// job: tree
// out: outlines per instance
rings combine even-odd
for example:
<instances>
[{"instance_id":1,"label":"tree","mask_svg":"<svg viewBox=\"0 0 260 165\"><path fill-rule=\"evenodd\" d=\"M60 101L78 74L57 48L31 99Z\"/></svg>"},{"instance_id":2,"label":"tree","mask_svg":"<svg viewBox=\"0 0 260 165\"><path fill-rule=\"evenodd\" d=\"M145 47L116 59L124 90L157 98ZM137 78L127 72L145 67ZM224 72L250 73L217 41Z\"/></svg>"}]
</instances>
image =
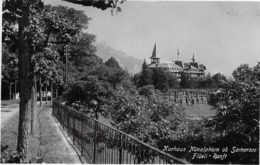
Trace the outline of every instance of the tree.
<instances>
[{"instance_id":1,"label":"tree","mask_svg":"<svg viewBox=\"0 0 260 165\"><path fill-rule=\"evenodd\" d=\"M153 83L152 80L153 82L152 77L152 73L151 71L147 66L145 59L144 62L143 62L139 78L138 85L140 87L152 84Z\"/></svg>"},{"instance_id":2,"label":"tree","mask_svg":"<svg viewBox=\"0 0 260 165\"><path fill-rule=\"evenodd\" d=\"M156 146L160 140L169 138L173 135L177 138L179 135L178 126L182 123L184 115L183 111L180 107L176 107L174 103L168 100L165 100L155 95L150 95L147 91L153 90L148 86L141 88L140 92L144 94L148 94L149 97L138 95L137 91L129 91L124 89L120 89L115 92L115 96L110 109L110 115L112 120L112 124L119 129L134 136L143 141L151 145ZM144 88L146 91L141 92Z\"/></svg>"},{"instance_id":3,"label":"tree","mask_svg":"<svg viewBox=\"0 0 260 165\"><path fill-rule=\"evenodd\" d=\"M158 89L162 91L167 91L169 88L168 79L163 69L161 68L154 68L152 74L152 80L154 81L152 81L155 88L156 89Z\"/></svg>"},{"instance_id":4,"label":"tree","mask_svg":"<svg viewBox=\"0 0 260 165\"><path fill-rule=\"evenodd\" d=\"M183 72L181 74L180 80L181 78L180 83L180 87L183 88L189 88L190 87L189 78L187 74Z\"/></svg>"},{"instance_id":5,"label":"tree","mask_svg":"<svg viewBox=\"0 0 260 165\"><path fill-rule=\"evenodd\" d=\"M112 57L110 57L105 63L108 67L115 68L121 68L119 65L118 61L114 58Z\"/></svg>"},{"instance_id":6,"label":"tree","mask_svg":"<svg viewBox=\"0 0 260 165\"><path fill-rule=\"evenodd\" d=\"M255 81L259 83L260 81L260 62L258 62L258 63L253 69L253 77Z\"/></svg>"},{"instance_id":7,"label":"tree","mask_svg":"<svg viewBox=\"0 0 260 165\"><path fill-rule=\"evenodd\" d=\"M6 98L5 94L6 95L9 92L9 99L11 99L11 89L13 83L15 86L16 88L16 81L18 78L18 58L16 53L11 53L9 49L11 48L9 47L4 43L2 47L2 89L1 93L2 99ZM7 90L5 90L9 88L9 91ZM9 86L6 86L7 85Z\"/></svg>"},{"instance_id":8,"label":"tree","mask_svg":"<svg viewBox=\"0 0 260 165\"><path fill-rule=\"evenodd\" d=\"M211 128L219 134L217 138L217 143L220 145L224 145L227 147L232 147L234 146L246 148L259 148L259 110L260 86L250 82L233 81L226 84L226 88L216 93L221 95L219 103L215 107L217 110L216 114L213 118L213 120L209 120L207 126ZM241 153L237 153L229 156L231 156L229 159L236 163L255 163L259 162L258 155L260 153L250 154Z\"/></svg>"},{"instance_id":9,"label":"tree","mask_svg":"<svg viewBox=\"0 0 260 165\"><path fill-rule=\"evenodd\" d=\"M126 76L126 75L125 71L120 68L109 68L109 73L108 82L112 84L110 85L112 85L114 89L116 89L116 85L121 83L124 79Z\"/></svg>"},{"instance_id":10,"label":"tree","mask_svg":"<svg viewBox=\"0 0 260 165\"><path fill-rule=\"evenodd\" d=\"M248 64L241 64L239 67L234 70L232 74L236 80L239 80L244 81L246 79L251 79L252 77L252 68L250 68Z\"/></svg>"},{"instance_id":11,"label":"tree","mask_svg":"<svg viewBox=\"0 0 260 165\"><path fill-rule=\"evenodd\" d=\"M168 84L170 89L178 89L179 87L179 83L176 76L171 73L167 71L166 70L165 75L166 75Z\"/></svg>"},{"instance_id":12,"label":"tree","mask_svg":"<svg viewBox=\"0 0 260 165\"><path fill-rule=\"evenodd\" d=\"M107 103L112 94L109 85L105 82L97 80L99 79L95 76L87 76L78 81L77 81L73 84L70 85L67 91L68 106L69 105L75 107L76 109L80 111L84 111L86 113L94 114L96 119L98 119L99 113L106 115L106 113L102 108L103 105L104 107Z\"/></svg>"},{"instance_id":13,"label":"tree","mask_svg":"<svg viewBox=\"0 0 260 165\"><path fill-rule=\"evenodd\" d=\"M226 77L220 73L218 73L216 74L211 77L212 81L212 88L221 88L225 86L225 84L227 81Z\"/></svg>"}]
</instances>

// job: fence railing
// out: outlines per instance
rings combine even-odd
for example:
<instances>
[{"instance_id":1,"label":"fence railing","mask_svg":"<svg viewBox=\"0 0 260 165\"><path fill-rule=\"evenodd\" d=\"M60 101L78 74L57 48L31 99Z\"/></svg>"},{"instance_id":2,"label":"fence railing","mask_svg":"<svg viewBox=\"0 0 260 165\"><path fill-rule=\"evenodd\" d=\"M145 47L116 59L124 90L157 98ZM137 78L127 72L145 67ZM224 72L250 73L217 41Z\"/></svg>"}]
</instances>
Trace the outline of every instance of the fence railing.
<instances>
[{"instance_id":1,"label":"fence railing","mask_svg":"<svg viewBox=\"0 0 260 165\"><path fill-rule=\"evenodd\" d=\"M167 92L162 95L161 96L172 101L177 104L186 105L203 104L207 104L209 99L209 93L210 95L211 91L170 91L168 92Z\"/></svg>"},{"instance_id":2,"label":"fence railing","mask_svg":"<svg viewBox=\"0 0 260 165\"><path fill-rule=\"evenodd\" d=\"M132 136L114 128L103 124L100 122L72 108L60 103L61 99L60 98L58 102L57 99L53 101L53 109L52 114L60 123L63 129L73 141L73 145L77 148L89 163L108 164L173 164L186 164L189 163L181 159L175 157L149 145L139 140Z\"/></svg>"}]
</instances>

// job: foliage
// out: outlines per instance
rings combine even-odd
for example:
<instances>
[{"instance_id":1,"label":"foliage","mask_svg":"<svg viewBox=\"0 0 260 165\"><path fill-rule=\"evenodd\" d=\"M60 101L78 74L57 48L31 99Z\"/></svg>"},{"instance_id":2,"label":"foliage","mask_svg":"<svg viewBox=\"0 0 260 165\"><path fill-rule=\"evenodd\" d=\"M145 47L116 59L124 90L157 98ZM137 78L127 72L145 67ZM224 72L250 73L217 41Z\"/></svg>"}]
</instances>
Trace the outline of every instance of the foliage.
<instances>
[{"instance_id":1,"label":"foliage","mask_svg":"<svg viewBox=\"0 0 260 165\"><path fill-rule=\"evenodd\" d=\"M69 86L67 92L67 97L68 103L66 104L74 106L77 110L81 111L85 111L85 113L87 113L94 114L96 118L98 117L98 113L103 113L101 114L106 115L107 112L100 106L105 106L109 100L108 100L110 97L112 93L109 84L105 82L99 81L97 77L95 76L90 76L80 79L82 80L77 81Z\"/></svg>"},{"instance_id":2,"label":"foliage","mask_svg":"<svg viewBox=\"0 0 260 165\"><path fill-rule=\"evenodd\" d=\"M182 74L181 72L181 75L180 80L181 78L180 83L180 87L183 88L189 88L190 86L189 78L188 75L183 72Z\"/></svg>"},{"instance_id":3,"label":"foliage","mask_svg":"<svg viewBox=\"0 0 260 165\"><path fill-rule=\"evenodd\" d=\"M216 144L231 147L235 146L239 147L248 148L259 148L259 107L260 89L259 83L256 81L245 79L244 81L240 81L228 82L225 88L215 93L219 100L218 104L215 105L217 112L212 120L208 120L206 126L210 128L217 133L216 140ZM240 163L256 163L260 160L257 157L258 153L237 153L233 155L229 159L229 161Z\"/></svg>"},{"instance_id":4,"label":"foliage","mask_svg":"<svg viewBox=\"0 0 260 165\"><path fill-rule=\"evenodd\" d=\"M29 163L29 162L26 157L26 156L23 152L13 151L10 150L8 145L4 146L1 145L1 163Z\"/></svg>"},{"instance_id":5,"label":"foliage","mask_svg":"<svg viewBox=\"0 0 260 165\"><path fill-rule=\"evenodd\" d=\"M116 59L112 57L110 57L105 63L108 67L115 68L120 68L118 61Z\"/></svg>"},{"instance_id":6,"label":"foliage","mask_svg":"<svg viewBox=\"0 0 260 165\"><path fill-rule=\"evenodd\" d=\"M153 85L146 85L148 86L144 86L139 89L139 94L144 96L149 97L155 95L155 90L154 92L155 89Z\"/></svg>"},{"instance_id":7,"label":"foliage","mask_svg":"<svg viewBox=\"0 0 260 165\"><path fill-rule=\"evenodd\" d=\"M106 67L107 65L108 72L108 76L107 81L112 85L114 89L116 89L116 85L121 83L125 78L127 74L127 72L122 69L119 65L118 61L112 57L108 59L105 63Z\"/></svg>"},{"instance_id":8,"label":"foliage","mask_svg":"<svg viewBox=\"0 0 260 165\"><path fill-rule=\"evenodd\" d=\"M145 59L142 65L141 71L138 78L137 83L138 87L140 87L152 84L153 82L152 77L152 73L151 71L147 66Z\"/></svg>"},{"instance_id":9,"label":"foliage","mask_svg":"<svg viewBox=\"0 0 260 165\"><path fill-rule=\"evenodd\" d=\"M169 138L171 137L178 136L180 135L176 132L184 116L183 110L171 102L160 98L155 95L149 98L138 95L137 91L127 91L123 89L115 92L115 99L112 106L110 110L110 114L115 126L119 129L136 137L150 144L155 146L159 139Z\"/></svg>"},{"instance_id":10,"label":"foliage","mask_svg":"<svg viewBox=\"0 0 260 165\"><path fill-rule=\"evenodd\" d=\"M126 0L109 0L105 1L101 0L91 0L85 1L81 2L83 1L79 1L65 0L72 3L79 4L86 6L92 6L99 9L104 10L108 9L106 8L111 8L111 15L113 15L114 11L115 8L116 10L116 15L119 12L121 12L121 8L118 5L118 3L122 3L121 4Z\"/></svg>"},{"instance_id":11,"label":"foliage","mask_svg":"<svg viewBox=\"0 0 260 165\"><path fill-rule=\"evenodd\" d=\"M227 87L221 91L220 103L217 107L217 112L212 121L209 121L209 125L214 127L217 132L220 132L221 136L223 136L232 143L242 144L246 145L254 143L258 143L259 139L259 105L259 101L260 93L259 88L252 83L240 82L233 82L228 84L227 83Z\"/></svg>"},{"instance_id":12,"label":"foliage","mask_svg":"<svg viewBox=\"0 0 260 165\"><path fill-rule=\"evenodd\" d=\"M51 82L55 82L55 81L60 84L62 83L62 78L61 76L63 72L59 66L60 65L59 56L57 53L57 52L51 50L51 48L46 47L43 51L36 54L35 55L33 59L34 74L42 77L42 81L46 83L46 84L50 84Z\"/></svg>"},{"instance_id":13,"label":"foliage","mask_svg":"<svg viewBox=\"0 0 260 165\"><path fill-rule=\"evenodd\" d=\"M3 44L2 49L2 81L4 81L8 83L13 82L14 82L15 79L18 79L18 58L16 53L11 53L9 50L9 49L6 44Z\"/></svg>"},{"instance_id":14,"label":"foliage","mask_svg":"<svg viewBox=\"0 0 260 165\"><path fill-rule=\"evenodd\" d=\"M232 74L236 80L238 80L243 81L247 79L251 79L252 73L252 68L250 68L248 64L242 64L232 72Z\"/></svg>"}]
</instances>

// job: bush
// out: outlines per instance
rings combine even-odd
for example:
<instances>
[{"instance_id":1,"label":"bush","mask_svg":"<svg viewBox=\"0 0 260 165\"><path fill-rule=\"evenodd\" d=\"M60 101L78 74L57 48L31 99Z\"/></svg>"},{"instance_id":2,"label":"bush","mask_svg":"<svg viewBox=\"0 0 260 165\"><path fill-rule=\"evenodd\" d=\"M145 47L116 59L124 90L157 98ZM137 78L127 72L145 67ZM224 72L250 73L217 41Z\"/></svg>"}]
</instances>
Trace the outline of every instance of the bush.
<instances>
[{"instance_id":1,"label":"bush","mask_svg":"<svg viewBox=\"0 0 260 165\"><path fill-rule=\"evenodd\" d=\"M154 91L155 89L153 85L146 85L148 86L144 86L139 89L139 94L147 97L152 96L156 93Z\"/></svg>"}]
</instances>

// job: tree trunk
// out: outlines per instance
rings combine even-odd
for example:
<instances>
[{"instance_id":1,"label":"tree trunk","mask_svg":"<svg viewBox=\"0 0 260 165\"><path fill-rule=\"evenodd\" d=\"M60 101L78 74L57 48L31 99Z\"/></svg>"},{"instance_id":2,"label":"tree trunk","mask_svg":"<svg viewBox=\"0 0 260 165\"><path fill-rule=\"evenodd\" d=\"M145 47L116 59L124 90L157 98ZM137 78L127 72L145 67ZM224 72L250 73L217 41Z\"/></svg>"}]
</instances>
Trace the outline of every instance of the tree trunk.
<instances>
[{"instance_id":1,"label":"tree trunk","mask_svg":"<svg viewBox=\"0 0 260 165\"><path fill-rule=\"evenodd\" d=\"M9 98L10 102L12 99L12 95L11 91L12 83L10 83L9 86Z\"/></svg>"},{"instance_id":2,"label":"tree trunk","mask_svg":"<svg viewBox=\"0 0 260 165\"><path fill-rule=\"evenodd\" d=\"M37 109L37 91L36 76L34 78L34 85L32 87L31 100L32 98L31 103L31 135L34 136L35 136L36 132L36 125L37 117L36 119Z\"/></svg>"},{"instance_id":3,"label":"tree trunk","mask_svg":"<svg viewBox=\"0 0 260 165\"><path fill-rule=\"evenodd\" d=\"M18 132L17 151L20 152L24 152L27 157L29 143L28 139L30 131L30 122L31 114L30 116L31 108L31 94L32 88L33 82L32 84L32 79L30 76L31 58L30 60L30 56L29 34L28 30L29 26L29 4L24 2L23 1L21 16L18 21L19 29L19 67L19 71L20 93L20 104ZM15 1L18 2L19 4L19 1Z\"/></svg>"},{"instance_id":4,"label":"tree trunk","mask_svg":"<svg viewBox=\"0 0 260 165\"><path fill-rule=\"evenodd\" d=\"M41 78L40 76L39 83L39 88L40 88L39 92L40 102L40 106L42 106L42 87Z\"/></svg>"},{"instance_id":5,"label":"tree trunk","mask_svg":"<svg viewBox=\"0 0 260 165\"><path fill-rule=\"evenodd\" d=\"M58 85L56 85L56 96L54 97L58 97Z\"/></svg>"},{"instance_id":6,"label":"tree trunk","mask_svg":"<svg viewBox=\"0 0 260 165\"><path fill-rule=\"evenodd\" d=\"M14 87L15 93L15 99L18 99L16 98L17 88L17 80L15 78L15 89Z\"/></svg>"}]
</instances>

